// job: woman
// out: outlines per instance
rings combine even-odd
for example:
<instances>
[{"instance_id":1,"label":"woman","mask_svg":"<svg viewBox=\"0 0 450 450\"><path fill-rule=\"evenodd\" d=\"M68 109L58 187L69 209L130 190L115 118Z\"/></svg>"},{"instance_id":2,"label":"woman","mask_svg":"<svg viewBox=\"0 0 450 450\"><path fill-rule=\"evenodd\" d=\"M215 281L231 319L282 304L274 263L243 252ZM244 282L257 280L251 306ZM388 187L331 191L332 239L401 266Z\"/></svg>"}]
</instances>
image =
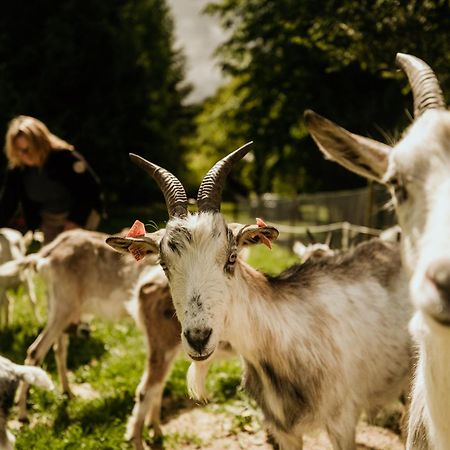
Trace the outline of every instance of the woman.
<instances>
[{"instance_id":1,"label":"woman","mask_svg":"<svg viewBox=\"0 0 450 450\"><path fill-rule=\"evenodd\" d=\"M5 151L8 162L5 184L0 199L0 226L6 226L14 216L20 204L27 228L33 230L40 229L44 234L44 243L48 243L63 231L79 227L90 229L97 229L102 211L102 196L98 178L82 156L74 147L50 132L44 123L32 117L19 115L10 122L6 134Z\"/></svg>"}]
</instances>

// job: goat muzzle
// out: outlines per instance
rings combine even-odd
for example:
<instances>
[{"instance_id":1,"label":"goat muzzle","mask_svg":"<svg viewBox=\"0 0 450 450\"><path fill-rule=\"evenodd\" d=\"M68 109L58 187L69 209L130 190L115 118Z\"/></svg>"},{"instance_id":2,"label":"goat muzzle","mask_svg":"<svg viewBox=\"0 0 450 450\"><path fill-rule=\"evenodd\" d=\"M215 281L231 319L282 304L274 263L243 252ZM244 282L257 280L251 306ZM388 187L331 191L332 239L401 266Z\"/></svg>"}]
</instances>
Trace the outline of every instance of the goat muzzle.
<instances>
[{"instance_id":1,"label":"goat muzzle","mask_svg":"<svg viewBox=\"0 0 450 450\"><path fill-rule=\"evenodd\" d=\"M427 302L425 309L428 314L435 320L443 325L450 326L450 258L446 257L442 257L435 260L430 263L426 271L425 282L429 284L435 294L432 302Z\"/></svg>"},{"instance_id":2,"label":"goat muzzle","mask_svg":"<svg viewBox=\"0 0 450 450\"><path fill-rule=\"evenodd\" d=\"M189 356L194 360L198 361L206 359L210 356L212 352L205 352L209 341L212 334L212 328L207 327L203 328L191 328L184 331L183 335L189 345L191 349L195 351L194 355L189 351Z\"/></svg>"}]
</instances>

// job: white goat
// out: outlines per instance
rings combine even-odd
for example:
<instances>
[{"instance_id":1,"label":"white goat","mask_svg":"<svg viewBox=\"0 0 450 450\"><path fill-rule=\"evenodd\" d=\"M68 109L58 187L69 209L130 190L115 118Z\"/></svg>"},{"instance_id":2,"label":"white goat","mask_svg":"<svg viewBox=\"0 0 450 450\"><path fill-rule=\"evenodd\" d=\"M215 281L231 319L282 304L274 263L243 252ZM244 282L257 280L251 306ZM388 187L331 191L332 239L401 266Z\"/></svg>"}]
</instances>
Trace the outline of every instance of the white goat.
<instances>
[{"instance_id":1,"label":"white goat","mask_svg":"<svg viewBox=\"0 0 450 450\"><path fill-rule=\"evenodd\" d=\"M31 272L26 270L11 275L7 265L2 270L2 265L10 261L16 261L23 258L33 237L31 232L24 235L17 230L9 228L0 228L0 325L6 326L11 322L13 304L8 295L8 289L17 289L22 283L26 288L27 294L31 304L35 317L40 320L37 309L37 303L34 284Z\"/></svg>"},{"instance_id":2,"label":"white goat","mask_svg":"<svg viewBox=\"0 0 450 450\"><path fill-rule=\"evenodd\" d=\"M403 261L410 275L410 296L416 312L409 326L419 347L419 356L410 414L407 449L422 449L448 450L450 446L450 204L450 112L446 110L443 96L436 77L431 68L421 60L411 55L397 54L397 63L405 72L412 86L414 101L414 121L394 147L351 133L311 111L305 113L306 124L319 147L325 155L352 171L387 185L391 192L402 232L401 243Z\"/></svg>"},{"instance_id":3,"label":"white goat","mask_svg":"<svg viewBox=\"0 0 450 450\"><path fill-rule=\"evenodd\" d=\"M54 386L48 374L39 368L20 365L14 363L8 359L0 356L0 450L12 450L14 447L15 438L7 429L7 423L8 415L13 403L15 392L20 380L22 380L48 390L52 390Z\"/></svg>"},{"instance_id":4,"label":"white goat","mask_svg":"<svg viewBox=\"0 0 450 450\"><path fill-rule=\"evenodd\" d=\"M292 249L295 254L299 257L302 262L304 262L311 258L314 259L319 259L326 256L332 256L337 253L330 246L332 235L331 233L328 234L324 243L317 242L314 237L308 229L307 234L310 242L307 246L300 241L295 241Z\"/></svg>"},{"instance_id":5,"label":"white goat","mask_svg":"<svg viewBox=\"0 0 450 450\"><path fill-rule=\"evenodd\" d=\"M376 240L362 244L350 253L294 266L276 277L266 276L246 264L237 254L243 246L260 243L269 244L279 235L276 229L261 222L231 231L220 212L221 193L231 165L244 156L249 149L244 146L221 160L208 172L199 189L198 196L199 214L188 214L185 190L177 178L167 171L135 155L131 157L155 178L164 193L170 218L165 229L139 238L110 237L107 242L119 251L130 252L138 258L151 254L159 255L161 264L168 278L176 311L182 326L182 343L184 350L193 361L207 361L214 355L220 341L229 342L235 351L243 357L245 369L245 387L262 409L274 436L284 450L298 450L302 448L302 434L312 428L322 425L327 431L334 449L355 450L355 426L362 409L371 411L397 397L407 384L411 350L407 324L410 317L406 283L396 245Z\"/></svg>"}]
</instances>

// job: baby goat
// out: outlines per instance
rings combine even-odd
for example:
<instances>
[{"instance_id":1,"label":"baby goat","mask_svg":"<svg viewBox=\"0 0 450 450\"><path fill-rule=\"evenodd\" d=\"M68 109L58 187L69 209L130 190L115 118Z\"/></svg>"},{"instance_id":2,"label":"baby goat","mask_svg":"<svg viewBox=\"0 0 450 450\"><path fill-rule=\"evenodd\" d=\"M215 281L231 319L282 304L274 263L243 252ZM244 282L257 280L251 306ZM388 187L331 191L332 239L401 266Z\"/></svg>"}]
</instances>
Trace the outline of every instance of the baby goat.
<instances>
[{"instance_id":1,"label":"baby goat","mask_svg":"<svg viewBox=\"0 0 450 450\"><path fill-rule=\"evenodd\" d=\"M175 313L167 280L160 266L155 266L150 272L141 277L140 282L136 285L135 294L127 307L139 326L145 334L147 342L147 366L136 390L136 398L132 414L128 421L125 439L131 442L136 450L145 450L142 435L145 422L152 426L155 436L161 436L162 432L160 424L161 405L165 381L181 346L181 327Z\"/></svg>"},{"instance_id":2,"label":"baby goat","mask_svg":"<svg viewBox=\"0 0 450 450\"><path fill-rule=\"evenodd\" d=\"M431 68L421 60L411 55L397 54L397 63L405 72L412 86L415 120L394 147L351 133L328 120L310 111L305 114L306 124L322 152L351 171L385 184L390 189L401 229L402 258L410 278L410 296L416 311L410 327L419 348L419 356L410 414L407 449L420 449L447 450L450 446L450 213L450 112L446 110L444 99L436 77Z\"/></svg>"},{"instance_id":3,"label":"baby goat","mask_svg":"<svg viewBox=\"0 0 450 450\"><path fill-rule=\"evenodd\" d=\"M110 237L107 242L119 251L129 252L138 258L154 254L159 255L160 263L168 278L177 315L182 327L182 343L184 350L193 361L206 361L214 355L220 341L229 342L235 351L243 357L245 372L245 387L262 409L273 434L283 450L298 450L302 448L302 434L315 427L322 426L327 430L334 449L355 450L355 427L362 409L371 411L396 398L407 385L411 348L407 324L410 317L407 288L396 245L376 240L362 244L350 253L294 266L276 277L269 277L252 268L239 258L239 251L245 246L261 243L268 245L278 236L278 230L261 222L231 230L220 213L221 193L230 167L247 153L249 147L244 146L221 160L205 176L198 193L199 214L188 214L186 192L178 179L166 170L134 155L133 159L156 179L164 194L170 218L165 229L139 238Z\"/></svg>"},{"instance_id":4,"label":"baby goat","mask_svg":"<svg viewBox=\"0 0 450 450\"><path fill-rule=\"evenodd\" d=\"M20 380L30 383L45 389L51 390L54 388L53 383L45 371L39 368L31 367L15 364L8 359L0 356L0 450L10 450L14 448L15 437L7 430L7 420L9 412L12 406L16 389Z\"/></svg>"},{"instance_id":5,"label":"baby goat","mask_svg":"<svg viewBox=\"0 0 450 450\"><path fill-rule=\"evenodd\" d=\"M319 259L328 256L333 256L338 252L330 247L332 236L331 232L328 234L324 243L318 242L316 240L310 231L307 228L307 234L310 241L308 245L304 245L301 241L295 241L292 250L300 259L303 262L311 258L314 259Z\"/></svg>"}]
</instances>

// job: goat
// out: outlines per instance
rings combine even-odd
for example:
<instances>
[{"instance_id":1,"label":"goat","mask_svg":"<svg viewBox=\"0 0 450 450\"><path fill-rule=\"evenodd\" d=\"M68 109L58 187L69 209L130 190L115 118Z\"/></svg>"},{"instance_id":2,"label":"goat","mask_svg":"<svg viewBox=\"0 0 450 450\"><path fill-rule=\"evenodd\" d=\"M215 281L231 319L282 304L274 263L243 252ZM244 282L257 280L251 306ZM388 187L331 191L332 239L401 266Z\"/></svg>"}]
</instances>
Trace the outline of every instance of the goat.
<instances>
[{"instance_id":1,"label":"goat","mask_svg":"<svg viewBox=\"0 0 450 450\"><path fill-rule=\"evenodd\" d=\"M329 256L333 256L336 252L335 250L331 249L330 245L332 237L331 233L328 234L324 243L317 242L311 232L307 228L307 234L310 241L309 245L305 245L300 241L296 241L293 246L293 252L299 257L302 262L304 262L311 258L315 259L319 259L323 257Z\"/></svg>"},{"instance_id":2,"label":"goat","mask_svg":"<svg viewBox=\"0 0 450 450\"><path fill-rule=\"evenodd\" d=\"M52 381L45 371L39 368L15 364L7 358L0 356L0 450L12 450L14 447L15 438L7 429L7 421L9 412L12 406L14 397L19 381L22 380L48 390L53 390L54 386Z\"/></svg>"},{"instance_id":3,"label":"goat","mask_svg":"<svg viewBox=\"0 0 450 450\"><path fill-rule=\"evenodd\" d=\"M7 291L10 289L17 289L22 283L26 286L27 293L35 316L39 322L40 318L37 309L37 302L33 280L31 272L26 270L22 271L18 274L12 275L8 274L8 266L2 271L0 269L0 325L8 326L11 320L12 314L12 304ZM9 228L0 228L0 266L5 263L22 259L26 253L28 247L31 241L32 236L31 232L24 235L17 230Z\"/></svg>"},{"instance_id":4,"label":"goat","mask_svg":"<svg viewBox=\"0 0 450 450\"><path fill-rule=\"evenodd\" d=\"M254 225L246 225L231 231L220 212L221 194L230 167L248 152L248 147L244 146L220 160L207 174L200 185L197 198L199 212L191 215L187 209L187 197L181 182L170 172L136 155L130 157L157 181L165 197L169 218L165 229L136 238L111 236L106 242L117 250L133 254L137 259L156 254L168 279L176 312L182 328L182 347L191 360L202 365L213 357L220 341L228 342L244 361L244 386L263 411L272 434L284 450L298 450L302 448L302 434L315 427L324 426L335 449L355 450L355 426L362 410L372 410L397 397L407 384L410 360L411 344L407 326L410 316L406 282L396 245L377 240L363 243L350 253L294 266L275 277L266 276L242 261L238 254L242 247L262 243L270 247L279 231L261 221Z\"/></svg>"},{"instance_id":5,"label":"goat","mask_svg":"<svg viewBox=\"0 0 450 450\"><path fill-rule=\"evenodd\" d=\"M112 320L117 320L127 314L126 305L139 278L152 269L152 264L135 264L131 257L122 257L105 244L106 235L98 232L77 229L63 233L35 254L29 255L16 264L17 270L34 265L46 284L48 297L48 310L46 326L28 349L25 363L29 365L39 365L52 345L54 346L57 366L63 392L71 398L72 394L68 381L66 364L68 337L66 332L79 323L83 317L95 316ZM25 382L19 390L19 418L23 421L26 417L26 406L27 386ZM155 321L157 327L159 322Z\"/></svg>"},{"instance_id":6,"label":"goat","mask_svg":"<svg viewBox=\"0 0 450 450\"><path fill-rule=\"evenodd\" d=\"M356 135L311 111L305 113L306 124L312 136L324 154L353 172L385 184L391 192L402 234L401 238L402 258L409 275L409 290L415 313L410 325L411 331L418 345L419 355L411 404L407 445L407 449L448 449L450 443L450 239L448 231L450 224L450 113L446 110L444 98L435 74L425 62L411 55L398 53L396 62L405 73L412 86L415 119L397 144L392 147L362 136Z\"/></svg>"}]
</instances>

